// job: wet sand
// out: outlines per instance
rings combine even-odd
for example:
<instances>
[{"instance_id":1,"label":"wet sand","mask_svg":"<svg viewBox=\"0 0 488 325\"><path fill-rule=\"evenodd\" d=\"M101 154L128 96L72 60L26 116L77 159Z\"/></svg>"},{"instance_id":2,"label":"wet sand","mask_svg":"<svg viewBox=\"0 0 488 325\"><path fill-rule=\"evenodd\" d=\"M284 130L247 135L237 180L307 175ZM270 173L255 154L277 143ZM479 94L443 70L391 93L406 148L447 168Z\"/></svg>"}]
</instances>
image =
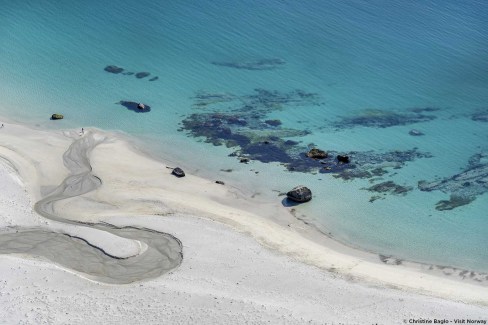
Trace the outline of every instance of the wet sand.
<instances>
[{"instance_id":1,"label":"wet sand","mask_svg":"<svg viewBox=\"0 0 488 325\"><path fill-rule=\"evenodd\" d=\"M89 154L94 147L104 141L104 137L95 137L92 133L88 133L81 138L74 141L63 156L64 166L71 172L53 192L35 204L35 211L45 218L55 221L85 227L90 227L125 238L136 240L145 244L145 249L137 255L126 257L121 257L113 255L86 239L37 227L23 228L12 228L6 233L0 234L0 254L25 254L33 256L40 256L53 262L78 272L91 279L107 283L123 284L157 277L179 266L182 260L182 246L180 241L172 235L148 229L143 229L135 227L117 227L109 224L93 223L85 223L66 219L55 213L54 203L67 198L79 196L95 190L102 184L101 180L92 174L92 170L89 159Z\"/></svg>"}]
</instances>

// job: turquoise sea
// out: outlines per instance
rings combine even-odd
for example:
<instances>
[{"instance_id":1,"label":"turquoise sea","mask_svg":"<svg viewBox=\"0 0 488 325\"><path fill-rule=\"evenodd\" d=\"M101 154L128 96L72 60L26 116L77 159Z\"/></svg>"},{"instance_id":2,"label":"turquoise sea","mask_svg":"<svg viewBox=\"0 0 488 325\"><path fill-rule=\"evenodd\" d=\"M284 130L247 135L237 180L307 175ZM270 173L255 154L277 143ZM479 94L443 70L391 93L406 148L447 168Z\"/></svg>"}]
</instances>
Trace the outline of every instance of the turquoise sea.
<instances>
[{"instance_id":1,"label":"turquoise sea","mask_svg":"<svg viewBox=\"0 0 488 325\"><path fill-rule=\"evenodd\" d=\"M250 1L136 1L0 1L0 116L49 128L94 127L123 131L139 138L154 154L170 158L188 171L204 176L221 179L254 195L256 200L283 200L278 194L302 183L313 190L314 200L295 207L296 213L344 243L367 250L406 259L488 272L488 1L425 0L421 1L290 1L286 0ZM313 146L330 152L322 162L303 156ZM143 113L123 107L121 100L130 108L140 101L151 107ZM350 156L350 164L339 164L335 158L338 154ZM55 111L65 115L62 121L48 120ZM251 158L248 164L238 162L241 157Z\"/></svg>"}]
</instances>

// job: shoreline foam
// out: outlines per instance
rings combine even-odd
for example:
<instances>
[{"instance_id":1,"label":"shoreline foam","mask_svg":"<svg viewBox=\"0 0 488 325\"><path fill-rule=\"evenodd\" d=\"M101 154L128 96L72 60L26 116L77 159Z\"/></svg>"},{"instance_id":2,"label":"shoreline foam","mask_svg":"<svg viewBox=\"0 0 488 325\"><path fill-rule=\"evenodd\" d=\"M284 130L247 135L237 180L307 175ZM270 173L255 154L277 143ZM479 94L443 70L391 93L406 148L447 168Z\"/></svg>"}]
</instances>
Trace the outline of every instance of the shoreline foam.
<instances>
[{"instance_id":1,"label":"shoreline foam","mask_svg":"<svg viewBox=\"0 0 488 325\"><path fill-rule=\"evenodd\" d=\"M56 209L79 221L88 222L110 216L133 214L140 215L169 215L179 212L201 215L228 224L240 232L248 233L266 247L275 249L303 262L372 284L383 286L391 286L440 297L483 305L488 305L488 294L483 286L424 273L420 270L396 265L386 265L374 261L377 257L373 254L353 250L329 239L325 245L322 237L319 244L305 238L304 235L316 236L300 222L287 229L275 222L260 217L250 211L279 209L280 205L273 204L250 208L254 202L249 202L236 190L219 185L205 179L189 175L182 181L177 182L162 163L139 154L126 142L117 138L113 133L103 132L114 141L98 146L92 153L92 164L94 173L104 180L104 186L92 193L66 200L57 204ZM55 154L64 151L68 142L61 131L40 131L17 125L9 124L8 129L2 130L2 146L8 137L9 148L25 158L14 161L23 179L28 180L26 186L31 197L39 199L41 186L47 186L60 177L58 165L61 156ZM294 219L285 208L281 207L281 211L285 223ZM50 145L41 145L39 140L49 138ZM91 211L91 220L79 220L86 219L86 210ZM46 149L53 153L46 162ZM37 171L32 165L36 165Z\"/></svg>"}]
</instances>

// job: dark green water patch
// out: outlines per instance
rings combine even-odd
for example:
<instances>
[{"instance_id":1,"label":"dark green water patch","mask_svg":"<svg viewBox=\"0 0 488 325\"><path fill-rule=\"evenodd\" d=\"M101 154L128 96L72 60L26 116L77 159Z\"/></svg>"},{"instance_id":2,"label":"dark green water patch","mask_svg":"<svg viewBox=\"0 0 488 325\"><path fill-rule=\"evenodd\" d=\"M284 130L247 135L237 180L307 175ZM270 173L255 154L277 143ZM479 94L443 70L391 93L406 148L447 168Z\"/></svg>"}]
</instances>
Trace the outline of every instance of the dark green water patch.
<instances>
[{"instance_id":1,"label":"dark green water patch","mask_svg":"<svg viewBox=\"0 0 488 325\"><path fill-rule=\"evenodd\" d=\"M383 110L375 109L371 109L360 111L356 116L351 116L341 117L340 120L333 123L334 127L341 129L348 128L361 127L384 128L411 124L430 121L436 118L435 116L423 114L426 112L431 112L430 108L421 109L417 108L404 113Z\"/></svg>"},{"instance_id":2,"label":"dark green water patch","mask_svg":"<svg viewBox=\"0 0 488 325\"><path fill-rule=\"evenodd\" d=\"M104 68L106 72L114 74L119 74L127 76L134 76L138 79L142 79L147 77L152 73L146 72L140 72L134 73L136 72L127 71L123 68L115 65L109 65ZM153 77L148 80L151 81L155 81L159 79L158 75Z\"/></svg>"},{"instance_id":3,"label":"dark green water patch","mask_svg":"<svg viewBox=\"0 0 488 325\"><path fill-rule=\"evenodd\" d=\"M189 115L181 122L180 131L184 131L190 136L201 139L216 146L223 145L234 150L229 154L245 162L254 160L266 163L279 163L287 170L293 172L316 173L330 174L334 177L345 180L364 179L373 179L383 176L393 169L400 169L408 162L421 158L428 158L432 156L428 153L421 152L414 148L409 150L377 151L359 151L341 152L328 150L324 148L317 149L313 144L305 145L298 139L311 133L308 129L301 129L289 128L279 119L269 119L269 113L301 106L306 106L312 109L320 109L321 101L319 95L301 90L295 90L288 92L283 92L261 89L255 89L252 94L239 96L228 93L218 93L198 92L193 98L194 102L193 107L199 111ZM389 187L387 193L396 195L407 192L411 188L401 187ZM320 155L310 154L319 151ZM381 189L376 187L377 192Z\"/></svg>"},{"instance_id":4,"label":"dark green water patch","mask_svg":"<svg viewBox=\"0 0 488 325\"><path fill-rule=\"evenodd\" d=\"M376 193L382 194L383 196L388 194L399 195L405 196L408 192L413 190L413 187L399 185L392 181L385 181L374 185L368 188L362 188L365 190ZM369 202L373 202L378 199L382 199L384 197L377 195L375 195L370 198Z\"/></svg>"},{"instance_id":5,"label":"dark green water patch","mask_svg":"<svg viewBox=\"0 0 488 325\"><path fill-rule=\"evenodd\" d=\"M286 61L282 59L276 58L265 58L263 59L252 60L240 61L216 61L210 62L214 65L232 68L236 69L251 70L273 70L281 67L285 65Z\"/></svg>"},{"instance_id":6,"label":"dark green water patch","mask_svg":"<svg viewBox=\"0 0 488 325\"><path fill-rule=\"evenodd\" d=\"M473 121L488 122L488 110L484 110L486 111L481 111L474 113L471 117L471 118Z\"/></svg>"},{"instance_id":7,"label":"dark green water patch","mask_svg":"<svg viewBox=\"0 0 488 325\"><path fill-rule=\"evenodd\" d=\"M462 172L446 178L429 182L427 181L419 181L418 186L421 191L432 191L439 190L447 194L451 194L449 200L442 200L436 203L436 210L450 210L473 202L477 197L487 193L488 191L488 152L483 152L471 156L467 165Z\"/></svg>"}]
</instances>

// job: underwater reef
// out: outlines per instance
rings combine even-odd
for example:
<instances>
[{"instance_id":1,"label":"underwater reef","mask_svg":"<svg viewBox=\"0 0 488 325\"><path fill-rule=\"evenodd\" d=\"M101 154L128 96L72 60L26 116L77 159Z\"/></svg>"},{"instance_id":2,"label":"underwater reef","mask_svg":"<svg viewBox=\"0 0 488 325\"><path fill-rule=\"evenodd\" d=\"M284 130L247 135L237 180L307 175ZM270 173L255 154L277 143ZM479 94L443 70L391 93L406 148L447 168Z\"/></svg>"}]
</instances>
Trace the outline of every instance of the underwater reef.
<instances>
[{"instance_id":1,"label":"underwater reef","mask_svg":"<svg viewBox=\"0 0 488 325\"><path fill-rule=\"evenodd\" d=\"M488 110L484 110L486 111L482 111L474 113L471 117L471 118L473 121L488 122Z\"/></svg>"},{"instance_id":2,"label":"underwater reef","mask_svg":"<svg viewBox=\"0 0 488 325\"><path fill-rule=\"evenodd\" d=\"M405 196L408 192L413 190L413 187L408 186L404 186L397 184L392 181L385 181L374 185L368 188L362 188L365 190L385 195L390 194L396 195L400 195ZM369 202L373 202L378 199L382 199L385 198L379 195L375 195L370 198Z\"/></svg>"},{"instance_id":3,"label":"underwater reef","mask_svg":"<svg viewBox=\"0 0 488 325\"><path fill-rule=\"evenodd\" d=\"M422 122L431 121L437 117L433 115L427 115L423 113L438 110L433 108L414 108L416 109L411 109L407 112L397 112L375 109L369 109L361 111L356 115L352 116L342 116L339 121L333 122L333 126L341 129L359 127L384 128L406 125Z\"/></svg>"},{"instance_id":4,"label":"underwater reef","mask_svg":"<svg viewBox=\"0 0 488 325\"><path fill-rule=\"evenodd\" d=\"M232 68L238 69L251 70L273 70L281 67L286 64L285 60L277 58L272 58L266 59L267 58L263 59L242 61L225 61L221 62L217 61L210 62L214 65Z\"/></svg>"},{"instance_id":5,"label":"underwater reef","mask_svg":"<svg viewBox=\"0 0 488 325\"><path fill-rule=\"evenodd\" d=\"M142 79L147 77L151 74L148 72L136 72L138 73L127 71L123 68L115 65L109 65L104 68L106 72L114 74L120 74L128 76L134 76L138 79ZM148 80L151 81L155 81L159 79L158 75L153 77Z\"/></svg>"},{"instance_id":6,"label":"underwater reef","mask_svg":"<svg viewBox=\"0 0 488 325\"><path fill-rule=\"evenodd\" d=\"M429 182L427 181L420 181L418 184L418 188L422 191L433 191L438 190L450 195L449 200L442 200L436 203L436 210L450 210L471 203L478 197L488 192L488 152L481 152L470 157L467 165L463 171L450 177L439 180Z\"/></svg>"},{"instance_id":7,"label":"underwater reef","mask_svg":"<svg viewBox=\"0 0 488 325\"><path fill-rule=\"evenodd\" d=\"M343 152L331 151L326 148L317 149L313 144L305 145L295 139L308 135L311 131L286 127L279 119L271 119L267 116L273 112L293 107L306 106L312 109L320 109L321 99L317 94L299 90L284 92L261 89L255 89L253 93L240 96L227 93L214 93L198 92L193 98L194 102L193 107L199 111L183 118L179 131L185 132L190 136L201 139L206 142L218 146L222 145L234 149L230 156L235 156L242 161L256 160L265 163L273 162L282 164L288 171L295 172L327 173L344 180L348 180L380 177L388 173L392 169L399 169L407 163L416 159L432 157L429 153L420 152L417 148L400 151L357 151ZM399 187L396 192L402 191Z\"/></svg>"}]
</instances>

